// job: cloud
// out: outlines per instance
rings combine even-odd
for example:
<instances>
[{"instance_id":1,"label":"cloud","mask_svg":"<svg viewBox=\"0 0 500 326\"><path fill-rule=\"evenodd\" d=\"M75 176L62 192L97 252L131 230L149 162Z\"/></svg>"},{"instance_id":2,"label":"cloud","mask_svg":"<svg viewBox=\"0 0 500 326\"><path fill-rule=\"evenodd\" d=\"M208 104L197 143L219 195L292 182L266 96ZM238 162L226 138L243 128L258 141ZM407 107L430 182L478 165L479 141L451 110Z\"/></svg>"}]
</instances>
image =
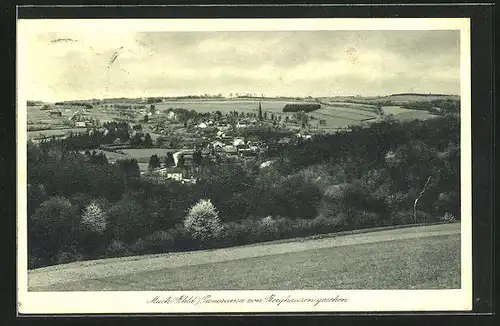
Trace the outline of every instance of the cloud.
<instances>
[{"instance_id":1,"label":"cloud","mask_svg":"<svg viewBox=\"0 0 500 326\"><path fill-rule=\"evenodd\" d=\"M273 95L324 96L357 94L374 95L410 91L426 93L459 93L460 85L459 31L347 31L243 32L162 32L120 33L104 31L98 35L83 30L76 33L45 33L33 34L29 42L28 69L30 77L30 95L33 99L52 100L103 97L181 95L189 94L250 92Z\"/></svg>"}]
</instances>

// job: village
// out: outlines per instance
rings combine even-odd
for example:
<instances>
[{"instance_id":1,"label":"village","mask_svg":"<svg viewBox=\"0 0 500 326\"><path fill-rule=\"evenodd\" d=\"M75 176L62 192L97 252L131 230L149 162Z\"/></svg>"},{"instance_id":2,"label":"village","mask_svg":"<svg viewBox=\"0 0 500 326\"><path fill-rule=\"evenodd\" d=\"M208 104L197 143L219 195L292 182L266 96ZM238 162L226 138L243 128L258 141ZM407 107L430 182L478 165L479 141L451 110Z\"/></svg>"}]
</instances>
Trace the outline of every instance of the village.
<instances>
[{"instance_id":1,"label":"village","mask_svg":"<svg viewBox=\"0 0 500 326\"><path fill-rule=\"evenodd\" d=\"M108 162L114 164L123 159L133 158L138 161L141 177L158 182L169 180L187 184L193 184L206 173L205 165L236 163L248 168L257 165L262 169L273 163L278 149L303 141L310 140L317 132L311 127L310 118L305 112L319 108L319 104L285 104L281 112L263 110L260 102L256 102L254 110L245 112L236 110L223 113L215 109L205 113L179 108L159 109L154 104L146 105L135 105L109 104L90 107L82 106L73 112L60 105L53 106L48 114L51 119L64 119L64 124L73 128L71 135L63 134L56 137L60 139L81 135L102 134L98 147L90 150L101 153L106 156ZM119 116L101 121L95 112L109 112L114 109L121 112ZM89 152L88 148L79 152ZM135 150L133 154L127 152Z\"/></svg>"},{"instance_id":2,"label":"village","mask_svg":"<svg viewBox=\"0 0 500 326\"><path fill-rule=\"evenodd\" d=\"M259 167L264 168L272 164L274 155L277 149L300 141L313 138L310 130L306 123L301 124L300 118L304 111L298 111L298 115L282 115L263 113L260 101L255 112L241 112L235 111L223 114L219 110L202 114L179 109L168 109L163 113L153 109L149 112L141 111L145 116L143 123L143 130L149 130L159 136L156 140L156 146L163 148L178 148L171 153L173 159L167 158L163 161L154 157L150 160L147 170L140 173L145 177L160 180L164 178L186 183L196 183L197 179L203 175L204 165L231 163L238 163L247 168L260 162Z\"/></svg>"}]
</instances>

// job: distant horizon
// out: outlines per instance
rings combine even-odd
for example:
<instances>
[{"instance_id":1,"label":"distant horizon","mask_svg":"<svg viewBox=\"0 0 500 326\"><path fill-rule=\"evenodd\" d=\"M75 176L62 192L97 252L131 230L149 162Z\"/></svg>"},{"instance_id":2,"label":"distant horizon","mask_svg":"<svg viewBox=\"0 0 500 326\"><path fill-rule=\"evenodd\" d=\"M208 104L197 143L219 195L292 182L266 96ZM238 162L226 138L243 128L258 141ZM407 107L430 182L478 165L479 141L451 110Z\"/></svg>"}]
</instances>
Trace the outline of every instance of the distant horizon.
<instances>
[{"instance_id":1,"label":"distant horizon","mask_svg":"<svg viewBox=\"0 0 500 326\"><path fill-rule=\"evenodd\" d=\"M364 95L358 94L352 95L327 95L313 96L307 95L303 96L281 95L240 94L236 96L223 95L219 98L219 94L198 94L176 95L156 95L136 97L119 96L109 97L103 97L77 98L61 100L29 99L27 101L32 102L53 103L60 102L83 101L92 101L99 100L99 101L116 99L139 100L155 98L170 99L181 98L188 99L192 96L192 99L214 99L221 98L219 99L256 98L298 98L302 99L329 98L337 98L348 97L357 98L355 97L364 98L380 98L392 96L405 95L428 96L455 96L460 97L460 94L452 93L434 93L412 92L403 92L399 93L395 93L375 95Z\"/></svg>"}]
</instances>

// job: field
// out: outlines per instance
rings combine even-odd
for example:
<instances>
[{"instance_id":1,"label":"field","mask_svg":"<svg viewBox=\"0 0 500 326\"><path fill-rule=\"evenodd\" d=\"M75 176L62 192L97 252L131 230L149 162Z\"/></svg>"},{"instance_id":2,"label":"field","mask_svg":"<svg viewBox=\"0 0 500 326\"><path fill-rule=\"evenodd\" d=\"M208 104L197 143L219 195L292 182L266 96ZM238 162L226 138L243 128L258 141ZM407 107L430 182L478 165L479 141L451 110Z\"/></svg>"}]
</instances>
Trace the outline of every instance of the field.
<instances>
[{"instance_id":1,"label":"field","mask_svg":"<svg viewBox=\"0 0 500 326\"><path fill-rule=\"evenodd\" d=\"M27 136L28 140L43 137L61 136L64 135L68 134L71 132L75 133L75 134L84 132L85 134L86 130L85 128L63 128L59 129L52 129L36 131L29 131L27 132Z\"/></svg>"},{"instance_id":2,"label":"field","mask_svg":"<svg viewBox=\"0 0 500 326\"><path fill-rule=\"evenodd\" d=\"M394 105L402 105L407 103L414 102L430 101L448 99L455 100L459 100L461 96L455 95L424 94L392 94L394 95L382 96L363 97L347 96L340 96L336 97L322 98L322 100L334 102L342 102L346 101L351 102L356 102L360 104L369 104L374 105L378 103L386 102L390 102Z\"/></svg>"},{"instance_id":3,"label":"field","mask_svg":"<svg viewBox=\"0 0 500 326\"><path fill-rule=\"evenodd\" d=\"M332 131L361 123L377 121L379 117L375 104L380 101L389 99L397 103L425 99L444 98L440 96L401 95L367 98L348 97L328 98L320 98L321 108L308 114L314 118L310 120L310 124L315 130ZM245 112L258 112L259 100L255 99L239 99L235 100L188 100L170 101L154 104L161 112L171 108L182 108L199 112L207 112L220 111L225 114L232 111ZM52 130L41 132L48 135L68 133L71 129L61 130L65 127L64 123L79 107L63 106L61 110L64 117L58 118L49 118L49 111L40 110L41 106L28 107L28 123L33 127L48 127ZM88 112L103 123L115 119L125 118L136 123L143 118L138 109L123 109L99 107L95 107ZM383 107L385 113L392 113L400 120L426 119L434 116L425 111L406 109L398 105ZM315 101L280 100L265 99L260 101L263 112L283 116L288 114L282 112L283 107L290 103L310 103ZM40 132L34 131L29 133L29 138L39 137ZM134 107L140 103L126 103ZM351 103L355 100L364 103ZM62 129L57 131L51 131L54 129ZM320 125L320 119L324 122ZM158 138L155 134L153 139ZM144 155L139 157L143 159Z\"/></svg>"},{"instance_id":4,"label":"field","mask_svg":"<svg viewBox=\"0 0 500 326\"><path fill-rule=\"evenodd\" d=\"M168 151L174 153L180 150L178 149L154 148L148 148L146 149L121 149L120 152L122 152L127 156L135 159L140 163L148 163L150 159L151 156L155 154L159 156L161 160L163 158L167 155Z\"/></svg>"},{"instance_id":5,"label":"field","mask_svg":"<svg viewBox=\"0 0 500 326\"><path fill-rule=\"evenodd\" d=\"M159 103L155 107L162 110L172 108L182 108L190 110L194 110L201 113L216 111L220 111L224 114L234 111L243 112L258 112L259 100L238 100L216 101L211 100L209 101L199 100L197 101L174 101ZM282 101L275 101L265 100L261 102L262 112L268 111L274 113L282 113L282 109L286 104L292 102Z\"/></svg>"},{"instance_id":6,"label":"field","mask_svg":"<svg viewBox=\"0 0 500 326\"><path fill-rule=\"evenodd\" d=\"M95 151L99 153L101 152L104 153L109 161L115 161L133 158L137 160L139 167L140 171L147 171L149 162L151 156L155 154L159 156L161 162L163 162L168 152L176 153L179 149L152 148L151 148L146 149L121 149L115 152L100 150Z\"/></svg>"},{"instance_id":7,"label":"field","mask_svg":"<svg viewBox=\"0 0 500 326\"><path fill-rule=\"evenodd\" d=\"M383 110L385 114L392 114L399 120L404 121L416 119L423 120L436 117L436 115L431 114L427 111L419 110L407 109L400 106L386 106L381 109Z\"/></svg>"},{"instance_id":8,"label":"field","mask_svg":"<svg viewBox=\"0 0 500 326\"><path fill-rule=\"evenodd\" d=\"M318 119L322 119L326 121L326 125L325 128L342 128L347 126L352 125L358 124L364 121L372 121L377 118L378 118L378 114L363 107L352 105L347 105L343 104L339 105L333 104L328 105L322 105L321 109L311 112L310 115Z\"/></svg>"},{"instance_id":9,"label":"field","mask_svg":"<svg viewBox=\"0 0 500 326\"><path fill-rule=\"evenodd\" d=\"M325 103L321 105L321 110L312 111L309 115L313 116L317 120L311 120L311 124L314 128L325 129L325 130L332 129L344 128L350 125L361 123L363 121L373 119L377 117L376 109L370 105L351 103ZM223 113L227 113L235 110L239 112L258 112L259 101L255 100L244 100L208 101L198 100L196 101L173 101L160 103L155 106L162 110L173 108L182 108L199 112L210 112L218 110ZM301 101L264 100L259 103L261 103L262 111L280 115L287 115L281 111L285 105L291 103L311 103L310 102ZM318 119L325 120L326 124L321 126Z\"/></svg>"},{"instance_id":10,"label":"field","mask_svg":"<svg viewBox=\"0 0 500 326\"><path fill-rule=\"evenodd\" d=\"M261 244L213 250L156 255L148 257L130 257L74 263L37 269L29 272L30 291L103 291L220 290L361 289L435 289L460 287L460 223L375 232L321 239L270 244Z\"/></svg>"}]
</instances>

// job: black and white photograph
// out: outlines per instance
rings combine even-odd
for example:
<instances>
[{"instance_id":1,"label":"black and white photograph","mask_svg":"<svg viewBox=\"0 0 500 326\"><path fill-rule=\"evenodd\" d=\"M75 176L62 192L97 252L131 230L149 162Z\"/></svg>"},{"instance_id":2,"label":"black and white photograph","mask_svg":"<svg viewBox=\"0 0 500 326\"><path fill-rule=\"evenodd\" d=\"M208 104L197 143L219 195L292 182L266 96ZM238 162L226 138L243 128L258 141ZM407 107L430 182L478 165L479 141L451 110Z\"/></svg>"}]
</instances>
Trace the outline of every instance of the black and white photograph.
<instances>
[{"instance_id":1,"label":"black and white photograph","mask_svg":"<svg viewBox=\"0 0 500 326\"><path fill-rule=\"evenodd\" d=\"M36 313L354 311L421 310L467 310L471 304L471 226L469 26L467 19L345 19L47 20L18 20L18 305L21 312Z\"/></svg>"}]
</instances>

